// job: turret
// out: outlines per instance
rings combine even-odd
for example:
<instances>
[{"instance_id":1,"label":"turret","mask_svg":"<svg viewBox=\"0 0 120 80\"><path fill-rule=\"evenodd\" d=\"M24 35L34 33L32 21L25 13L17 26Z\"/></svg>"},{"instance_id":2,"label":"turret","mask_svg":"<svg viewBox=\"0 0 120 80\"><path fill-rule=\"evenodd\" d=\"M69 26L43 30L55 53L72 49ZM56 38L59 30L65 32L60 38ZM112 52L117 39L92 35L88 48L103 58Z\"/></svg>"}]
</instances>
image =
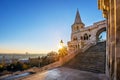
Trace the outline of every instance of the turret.
<instances>
[{"instance_id":1,"label":"turret","mask_svg":"<svg viewBox=\"0 0 120 80\"><path fill-rule=\"evenodd\" d=\"M75 32L81 29L82 27L83 29L85 25L84 24L81 19L78 9L77 10L75 20L73 25L72 26L72 32Z\"/></svg>"}]
</instances>

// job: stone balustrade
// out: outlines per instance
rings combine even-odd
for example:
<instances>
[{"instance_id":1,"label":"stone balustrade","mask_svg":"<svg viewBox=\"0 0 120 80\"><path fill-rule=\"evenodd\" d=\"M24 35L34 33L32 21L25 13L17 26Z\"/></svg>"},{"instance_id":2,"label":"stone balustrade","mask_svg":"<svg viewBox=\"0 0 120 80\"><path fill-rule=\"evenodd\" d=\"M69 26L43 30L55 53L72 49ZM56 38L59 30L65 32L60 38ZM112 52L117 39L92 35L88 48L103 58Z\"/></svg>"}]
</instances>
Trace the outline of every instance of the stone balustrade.
<instances>
[{"instance_id":1,"label":"stone balustrade","mask_svg":"<svg viewBox=\"0 0 120 80\"><path fill-rule=\"evenodd\" d=\"M94 44L90 43L88 44L82 48L82 52L84 52Z\"/></svg>"}]
</instances>

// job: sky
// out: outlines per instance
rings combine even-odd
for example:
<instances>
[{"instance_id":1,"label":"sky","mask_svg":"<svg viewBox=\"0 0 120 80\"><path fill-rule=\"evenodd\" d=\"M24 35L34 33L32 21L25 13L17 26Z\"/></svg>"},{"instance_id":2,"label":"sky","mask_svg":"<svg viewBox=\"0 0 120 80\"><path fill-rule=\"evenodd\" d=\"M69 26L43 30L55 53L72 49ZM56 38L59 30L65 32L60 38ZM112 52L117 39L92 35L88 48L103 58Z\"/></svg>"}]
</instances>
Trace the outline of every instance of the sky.
<instances>
[{"instance_id":1,"label":"sky","mask_svg":"<svg viewBox=\"0 0 120 80\"><path fill-rule=\"evenodd\" d=\"M66 44L67 46L67 42L70 41L71 30L71 26L74 22L77 9L79 10L80 15L83 22L86 26L91 25L95 22L100 21L105 19L102 17L102 13L99 9L98 11L97 2L97 0L0 0L0 53L23 53L27 52L32 53L46 53L52 51L57 51L60 40L62 39L65 45Z\"/></svg>"}]
</instances>

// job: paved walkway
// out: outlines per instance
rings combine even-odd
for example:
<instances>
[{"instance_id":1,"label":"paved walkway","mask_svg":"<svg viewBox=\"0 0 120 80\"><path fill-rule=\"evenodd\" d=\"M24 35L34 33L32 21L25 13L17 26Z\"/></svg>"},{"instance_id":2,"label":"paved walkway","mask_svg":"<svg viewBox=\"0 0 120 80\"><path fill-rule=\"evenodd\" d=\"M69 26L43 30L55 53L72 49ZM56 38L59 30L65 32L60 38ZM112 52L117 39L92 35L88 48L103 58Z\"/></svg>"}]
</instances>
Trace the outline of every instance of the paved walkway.
<instances>
[{"instance_id":1,"label":"paved walkway","mask_svg":"<svg viewBox=\"0 0 120 80\"><path fill-rule=\"evenodd\" d=\"M57 68L50 70L40 73L38 73L34 75L32 75L24 79L21 80L107 80L105 79L104 79L104 75L100 75L95 73L83 71L78 70L64 67L59 67L61 68Z\"/></svg>"}]
</instances>

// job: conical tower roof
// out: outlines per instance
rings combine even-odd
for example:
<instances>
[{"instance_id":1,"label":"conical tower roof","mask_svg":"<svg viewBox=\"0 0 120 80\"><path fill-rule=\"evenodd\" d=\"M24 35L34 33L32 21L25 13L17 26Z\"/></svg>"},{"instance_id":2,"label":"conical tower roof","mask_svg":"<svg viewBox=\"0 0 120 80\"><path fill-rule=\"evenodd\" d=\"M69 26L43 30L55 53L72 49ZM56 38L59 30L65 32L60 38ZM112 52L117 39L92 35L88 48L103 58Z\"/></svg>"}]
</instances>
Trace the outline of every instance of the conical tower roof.
<instances>
[{"instance_id":1,"label":"conical tower roof","mask_svg":"<svg viewBox=\"0 0 120 80\"><path fill-rule=\"evenodd\" d=\"M80 16L78 9L77 10L75 20L74 24L82 24L80 23L84 24L83 23Z\"/></svg>"}]
</instances>

